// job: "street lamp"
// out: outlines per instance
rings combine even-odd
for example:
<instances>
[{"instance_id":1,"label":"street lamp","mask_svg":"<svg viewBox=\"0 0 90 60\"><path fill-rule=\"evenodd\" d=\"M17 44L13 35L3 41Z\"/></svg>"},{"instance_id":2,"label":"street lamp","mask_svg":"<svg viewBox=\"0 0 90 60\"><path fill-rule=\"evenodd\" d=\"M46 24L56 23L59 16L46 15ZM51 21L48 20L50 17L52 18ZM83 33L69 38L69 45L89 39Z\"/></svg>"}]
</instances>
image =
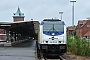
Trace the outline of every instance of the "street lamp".
<instances>
[{"instance_id":1,"label":"street lamp","mask_svg":"<svg viewBox=\"0 0 90 60\"><path fill-rule=\"evenodd\" d=\"M60 15L61 13L61 19L62 21L62 16L63 12L59 12Z\"/></svg>"},{"instance_id":2,"label":"street lamp","mask_svg":"<svg viewBox=\"0 0 90 60\"><path fill-rule=\"evenodd\" d=\"M76 1L76 0L71 0L69 1L73 3L72 8L72 27L74 31L74 1L75 3ZM74 32L73 33L73 38L74 36Z\"/></svg>"}]
</instances>

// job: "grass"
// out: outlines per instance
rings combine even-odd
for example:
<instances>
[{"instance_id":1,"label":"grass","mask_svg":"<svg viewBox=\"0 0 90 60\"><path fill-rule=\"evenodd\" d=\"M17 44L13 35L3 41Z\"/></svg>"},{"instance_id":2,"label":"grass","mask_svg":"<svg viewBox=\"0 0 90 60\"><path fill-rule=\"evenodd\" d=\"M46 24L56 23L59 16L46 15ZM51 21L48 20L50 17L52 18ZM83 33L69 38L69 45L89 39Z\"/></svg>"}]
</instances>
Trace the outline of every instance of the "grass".
<instances>
[{"instance_id":1,"label":"grass","mask_svg":"<svg viewBox=\"0 0 90 60\"><path fill-rule=\"evenodd\" d=\"M90 56L90 43L88 42L84 39L80 39L77 37L73 38L75 39L70 38L70 36L68 36L67 39L67 50L72 53L76 55L89 56Z\"/></svg>"}]
</instances>

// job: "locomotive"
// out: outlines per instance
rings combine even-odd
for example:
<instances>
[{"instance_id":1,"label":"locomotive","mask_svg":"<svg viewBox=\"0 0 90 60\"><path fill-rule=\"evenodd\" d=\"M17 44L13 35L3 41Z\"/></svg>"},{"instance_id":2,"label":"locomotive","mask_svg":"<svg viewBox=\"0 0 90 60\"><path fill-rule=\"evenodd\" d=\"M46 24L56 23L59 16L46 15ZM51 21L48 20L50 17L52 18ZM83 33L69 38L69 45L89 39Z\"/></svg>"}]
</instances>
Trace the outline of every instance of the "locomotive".
<instances>
[{"instance_id":1,"label":"locomotive","mask_svg":"<svg viewBox=\"0 0 90 60\"><path fill-rule=\"evenodd\" d=\"M40 23L38 33L38 39L36 43L37 49L37 54L38 58L42 55L47 56L51 56L49 55L54 56L59 56L64 54L65 52L66 54L67 48L67 41L66 37L67 39L66 32L66 26L64 22L65 21L62 21L58 19L45 19Z\"/></svg>"}]
</instances>

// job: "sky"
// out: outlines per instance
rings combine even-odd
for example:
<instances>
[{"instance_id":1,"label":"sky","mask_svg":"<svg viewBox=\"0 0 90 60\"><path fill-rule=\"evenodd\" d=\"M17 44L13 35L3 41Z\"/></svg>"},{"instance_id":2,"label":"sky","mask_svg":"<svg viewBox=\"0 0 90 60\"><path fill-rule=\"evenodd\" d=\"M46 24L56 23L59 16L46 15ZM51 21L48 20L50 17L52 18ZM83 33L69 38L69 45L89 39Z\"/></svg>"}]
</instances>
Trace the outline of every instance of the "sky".
<instances>
[{"instance_id":1,"label":"sky","mask_svg":"<svg viewBox=\"0 0 90 60\"><path fill-rule=\"evenodd\" d=\"M65 22L66 26L72 26L72 2L71 4L70 0L0 0L0 22L13 22L13 17L12 19L13 13L15 13L17 10L19 5L19 7L22 13L24 13L25 17L25 21L28 21L32 19L35 20L41 21L46 18L57 18L61 19L61 14L59 14L59 12L63 12L62 16L62 20ZM76 0L76 2L74 4L75 8L74 6L74 25L77 25L79 20L87 20L88 17L90 17L90 0Z\"/></svg>"}]
</instances>

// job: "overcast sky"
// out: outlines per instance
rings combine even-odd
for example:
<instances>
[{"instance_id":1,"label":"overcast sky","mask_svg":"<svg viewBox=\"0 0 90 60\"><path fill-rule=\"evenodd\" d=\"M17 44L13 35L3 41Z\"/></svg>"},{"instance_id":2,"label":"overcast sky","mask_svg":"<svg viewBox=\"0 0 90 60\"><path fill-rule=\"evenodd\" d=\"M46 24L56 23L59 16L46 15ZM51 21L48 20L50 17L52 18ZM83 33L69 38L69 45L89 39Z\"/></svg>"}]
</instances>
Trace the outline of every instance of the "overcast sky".
<instances>
[{"instance_id":1,"label":"overcast sky","mask_svg":"<svg viewBox=\"0 0 90 60\"><path fill-rule=\"evenodd\" d=\"M60 16L59 12L61 11L63 12L62 19L66 24L68 26L72 25L72 3L70 3L70 0L0 0L0 21L3 22L11 22L13 21L12 17L14 12L15 13L17 10L18 6L19 6L22 13L24 13L25 17L25 21L29 21L32 17L34 20L39 20L41 21L45 18L59 18L60 20ZM85 18L85 21L87 17L90 17L90 0L76 0L78 1L74 4L75 8L75 14L74 18L75 17L74 21L74 25L77 25L79 19L80 20L84 20Z\"/></svg>"}]
</instances>

